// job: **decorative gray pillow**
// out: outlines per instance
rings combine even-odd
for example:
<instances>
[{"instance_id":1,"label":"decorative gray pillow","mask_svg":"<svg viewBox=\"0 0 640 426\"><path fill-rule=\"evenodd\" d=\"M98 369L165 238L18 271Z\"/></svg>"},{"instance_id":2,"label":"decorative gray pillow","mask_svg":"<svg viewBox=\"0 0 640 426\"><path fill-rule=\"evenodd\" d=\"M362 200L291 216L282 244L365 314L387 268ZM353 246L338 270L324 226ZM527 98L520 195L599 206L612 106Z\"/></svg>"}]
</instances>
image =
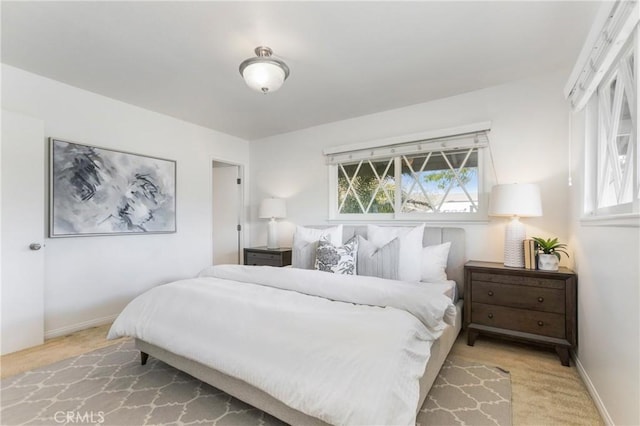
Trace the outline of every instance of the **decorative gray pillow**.
<instances>
[{"instance_id":1,"label":"decorative gray pillow","mask_svg":"<svg viewBox=\"0 0 640 426\"><path fill-rule=\"evenodd\" d=\"M336 246L323 237L318 243L316 254L315 269L322 271L340 274L356 275L356 261L358 246L358 242L355 236L341 246Z\"/></svg>"},{"instance_id":2,"label":"decorative gray pillow","mask_svg":"<svg viewBox=\"0 0 640 426\"><path fill-rule=\"evenodd\" d=\"M294 242L292 249L292 268L309 269L314 269L314 265L316 256L316 252L318 245L318 241L311 242Z\"/></svg>"},{"instance_id":3,"label":"decorative gray pillow","mask_svg":"<svg viewBox=\"0 0 640 426\"><path fill-rule=\"evenodd\" d=\"M399 275L398 271L399 265L400 240L396 237L382 247L378 247L361 236L358 236L357 271L358 275L372 276L386 279L399 280Z\"/></svg>"}]
</instances>

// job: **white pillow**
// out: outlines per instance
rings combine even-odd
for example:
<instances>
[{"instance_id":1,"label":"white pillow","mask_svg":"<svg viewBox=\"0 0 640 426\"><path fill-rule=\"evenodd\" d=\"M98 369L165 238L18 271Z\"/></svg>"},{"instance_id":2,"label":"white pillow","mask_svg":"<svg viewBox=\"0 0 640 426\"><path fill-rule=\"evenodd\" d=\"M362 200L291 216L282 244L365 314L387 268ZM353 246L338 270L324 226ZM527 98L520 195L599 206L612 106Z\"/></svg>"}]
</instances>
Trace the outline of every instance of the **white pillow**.
<instances>
[{"instance_id":1,"label":"white pillow","mask_svg":"<svg viewBox=\"0 0 640 426\"><path fill-rule=\"evenodd\" d=\"M450 250L451 242L446 242L446 243L424 247L422 250L421 281L434 283L448 280L445 270L447 265L448 255Z\"/></svg>"},{"instance_id":2,"label":"white pillow","mask_svg":"<svg viewBox=\"0 0 640 426\"><path fill-rule=\"evenodd\" d=\"M297 226L293 237L292 258L292 267L306 269L314 269L316 255L317 243L321 238L326 237L334 245L338 246L342 244L343 226L339 225L331 228L321 229L309 228Z\"/></svg>"},{"instance_id":3,"label":"white pillow","mask_svg":"<svg viewBox=\"0 0 640 426\"><path fill-rule=\"evenodd\" d=\"M404 281L416 282L420 281L421 275L422 243L425 224L413 228L405 227L382 227L374 225L367 225L367 238L370 242L378 247L382 247L395 238L398 238L400 243L398 269L398 279Z\"/></svg>"},{"instance_id":4,"label":"white pillow","mask_svg":"<svg viewBox=\"0 0 640 426\"><path fill-rule=\"evenodd\" d=\"M358 248L358 240L355 236L343 245L336 246L324 237L318 242L316 253L315 269L326 272L349 275L356 275L356 263Z\"/></svg>"}]
</instances>

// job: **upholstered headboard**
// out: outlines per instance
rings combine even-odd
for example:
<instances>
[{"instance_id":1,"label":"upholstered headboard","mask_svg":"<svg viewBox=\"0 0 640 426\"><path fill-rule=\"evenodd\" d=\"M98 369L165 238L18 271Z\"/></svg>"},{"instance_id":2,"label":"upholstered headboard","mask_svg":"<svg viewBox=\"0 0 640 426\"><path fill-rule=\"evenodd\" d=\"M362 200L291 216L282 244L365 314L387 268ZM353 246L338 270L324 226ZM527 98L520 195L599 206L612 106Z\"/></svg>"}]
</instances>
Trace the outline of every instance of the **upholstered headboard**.
<instances>
[{"instance_id":1,"label":"upholstered headboard","mask_svg":"<svg viewBox=\"0 0 640 426\"><path fill-rule=\"evenodd\" d=\"M423 240L423 246L435 245L447 242L452 242L451 246L446 269L447 277L452 280L456 281L460 298L464 293L464 264L466 261L466 249L465 232L463 228L435 227L426 226L424 231ZM355 235L360 235L365 238L367 237L367 225L343 225L343 242L347 241ZM325 228L336 225L323 225L321 226L311 226L315 228ZM407 225L408 228L416 225Z\"/></svg>"}]
</instances>

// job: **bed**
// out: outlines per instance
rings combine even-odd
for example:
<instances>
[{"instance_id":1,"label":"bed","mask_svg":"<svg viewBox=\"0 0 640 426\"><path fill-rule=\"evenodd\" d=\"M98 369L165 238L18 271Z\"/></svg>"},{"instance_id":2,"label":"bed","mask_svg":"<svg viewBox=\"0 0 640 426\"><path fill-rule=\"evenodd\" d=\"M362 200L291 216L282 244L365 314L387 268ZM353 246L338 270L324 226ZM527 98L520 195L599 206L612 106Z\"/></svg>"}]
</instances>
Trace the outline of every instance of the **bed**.
<instances>
[{"instance_id":1,"label":"bed","mask_svg":"<svg viewBox=\"0 0 640 426\"><path fill-rule=\"evenodd\" d=\"M189 374L289 424L319 425L333 423L372 423L371 419L375 419L374 423L408 423L407 419L415 419L415 415L422 405L461 328L462 320L462 300L448 300L449 304L446 310L447 321L438 323L435 340L429 341L429 345L426 364L416 360L414 365L409 363L414 360L405 360L412 369L411 374L415 375L415 369L420 367L417 393L417 406L414 397L409 398L411 409L402 406L403 401L392 403L401 407L395 410L413 412L390 418L375 416L371 418L351 416L349 404L342 404L348 414L334 417L327 415L324 408L317 412L310 402L298 403L299 393L304 393L304 389L308 388L314 391L323 385L317 383L318 375L328 374L320 369L316 372L309 368L310 377L316 377L313 388L304 382L296 382L296 391L287 390L284 397L280 392L281 384L270 386L261 384L265 379L259 378L252 384L256 372L252 370L243 373L243 365L262 362L257 360L264 356L269 359L268 354L256 354L256 348L246 350L253 351L253 355L234 353L234 357L243 358L240 360L216 361L216 355L203 355L201 347L192 347L190 351L182 348L189 345L180 340L193 333L200 333L199 342L206 340L225 342L214 347L213 352L218 351L223 358L228 355L223 354L221 346L235 347L236 341L238 333L234 332L241 321L240 328L247 327L251 328L268 327L269 319L266 315L246 322L238 319L254 315L258 316L263 314L262 309L272 309L268 306L253 306L239 317L233 317L236 312L243 312L243 301L231 311L222 314L216 309L207 316L212 322L211 330L216 329L215 337L208 336L206 332L198 332L199 326L203 330L209 330L208 326L197 324L203 320L195 320L189 328L190 333L185 333L183 329L175 328L175 321L167 314L166 324L154 327L173 331L163 331L163 335L171 334L178 344L168 345L166 335L163 343L158 343L157 334L142 331L149 325L139 319L126 325L119 323L120 316L110 331L110 338L126 335L135 337L136 346L141 352L141 360L144 365L148 356L152 356ZM297 280L312 281L316 278L309 271L289 269L289 272L275 270L281 268L259 267L238 267L234 269L220 267L211 273L218 280L224 280L223 286L229 286L224 290L215 290L233 293L228 299L247 299L249 294L261 301L267 293L276 293L277 296L294 300L293 304L297 304L299 299L303 298L297 291L291 292L291 288L265 289L252 287L255 281L277 281L281 279L280 274L291 275ZM431 246L451 242L446 271L449 279L454 281L459 295L463 295L463 267L465 260L465 240L464 231L459 228L447 228L425 227L422 240L423 246ZM337 318L343 318L339 315L351 315L350 309L360 308L362 303L367 315L387 315L383 320L393 325L394 321L401 323L408 320L408 315L396 313L397 309L380 308L370 307L377 302L369 302L369 294L365 295L364 302L350 300L352 291L348 289L346 299L332 299L333 295L328 297L333 302L327 302L324 294L304 296L304 300L312 304L311 312L315 312L315 305L338 307ZM288 361L294 370L302 368L298 363L298 358L313 358L312 352L304 351L308 348L295 346L296 342L283 342L281 346L294 345L294 349L287 349L286 355L292 356ZM145 311L159 323L164 321L164 309L170 310L170 308L163 308L161 313L154 303L139 303L138 311ZM367 226L344 226L343 231L343 243L358 235L366 237ZM357 277L353 277L353 285L378 285L382 287L388 284L381 279L370 280L366 282ZM358 381L365 377L369 380L368 375L358 371L351 380ZM311 400L326 400L328 394L312 394ZM260 340L260 336L271 333L271 329L266 333L256 333L256 346L266 343ZM413 338L417 345L422 345L424 340L429 340L423 336L417 339ZM168 300L174 300L179 304L179 296L167 295ZM230 332L226 334L223 324L228 319ZM412 304L411 300L399 300L399 305ZM251 293L243 293L244 282L249 283L245 286ZM198 288L199 283L181 284ZM385 300L395 298L385 292ZM186 318L196 314L192 312L185 312ZM366 366L379 364L367 364L368 360L363 360L362 365ZM399 389L393 394L404 393L406 389ZM297 350L305 356L294 357ZM274 364L272 368L277 372L279 367ZM325 283L319 291L324 293ZM313 271L316 275L326 273ZM395 333L389 332L392 340ZM214 368L213 365L220 365L222 368ZM340 286L340 281L336 281L336 287ZM411 354L410 358L420 358ZM419 291L434 291L430 290L419 289ZM411 315L411 321L417 321ZM349 394L349 398L358 398ZM309 364L302 364L307 369ZM278 298L274 303L280 303ZM302 325L305 319L300 319ZM239 377L249 377L244 380ZM354 373L359 369L353 368ZM315 318L308 321L317 321ZM318 341L323 342L319 336ZM429 316L430 312L423 315ZM216 320L216 315L221 315ZM401 288L398 292L404 292ZM222 335L226 335L226 341ZM365 316L357 318L368 318Z\"/></svg>"}]
</instances>

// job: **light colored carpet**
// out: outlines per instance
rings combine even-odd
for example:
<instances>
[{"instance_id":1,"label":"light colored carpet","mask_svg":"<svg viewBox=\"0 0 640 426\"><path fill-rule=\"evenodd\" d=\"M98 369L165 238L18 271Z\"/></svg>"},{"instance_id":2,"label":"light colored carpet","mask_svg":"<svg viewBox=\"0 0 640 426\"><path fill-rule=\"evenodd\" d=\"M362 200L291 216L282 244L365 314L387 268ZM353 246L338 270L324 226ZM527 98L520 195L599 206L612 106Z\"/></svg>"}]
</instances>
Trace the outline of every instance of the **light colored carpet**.
<instances>
[{"instance_id":1,"label":"light colored carpet","mask_svg":"<svg viewBox=\"0 0 640 426\"><path fill-rule=\"evenodd\" d=\"M106 336L111 324L105 325L89 328L66 335L48 339L43 344L1 356L0 359L0 378L8 377L54 363L71 357L80 355L103 347L110 346L121 339L109 341Z\"/></svg>"},{"instance_id":2,"label":"light colored carpet","mask_svg":"<svg viewBox=\"0 0 640 426\"><path fill-rule=\"evenodd\" d=\"M0 414L3 425L27 424L32 425L58 424L62 423L120 425L182 424L239 425L281 425L280 421L153 358L144 366L139 365L139 353L134 347L132 341L126 340L114 345L14 376L3 379L1 388L2 408ZM495 368L455 358L448 359L418 416L418 422L421 426L438 424L511 425L511 387L509 374Z\"/></svg>"},{"instance_id":3,"label":"light colored carpet","mask_svg":"<svg viewBox=\"0 0 640 426\"><path fill-rule=\"evenodd\" d=\"M573 362L570 367L562 366L554 350L498 339L480 336L473 347L466 345L466 334L462 333L451 350L450 356L488 365L497 365L511 372L513 423L518 426L560 425L565 426L600 426L604 424Z\"/></svg>"}]
</instances>

